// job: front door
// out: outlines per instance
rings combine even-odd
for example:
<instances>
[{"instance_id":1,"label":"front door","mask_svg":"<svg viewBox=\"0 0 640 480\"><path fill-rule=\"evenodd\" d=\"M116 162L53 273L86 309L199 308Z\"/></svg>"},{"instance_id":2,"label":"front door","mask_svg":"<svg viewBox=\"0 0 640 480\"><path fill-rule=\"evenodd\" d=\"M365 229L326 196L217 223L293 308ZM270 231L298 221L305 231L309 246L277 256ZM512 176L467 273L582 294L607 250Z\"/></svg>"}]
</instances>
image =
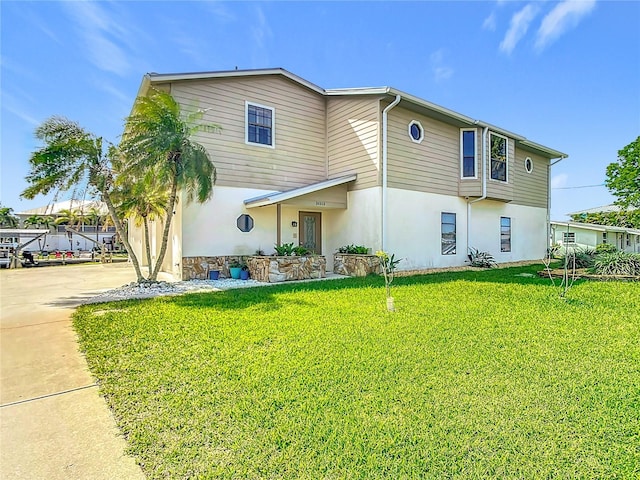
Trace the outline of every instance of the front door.
<instances>
[{"instance_id":1,"label":"front door","mask_svg":"<svg viewBox=\"0 0 640 480\"><path fill-rule=\"evenodd\" d=\"M321 213L317 212L301 212L299 214L299 244L314 253L318 254L322 254L321 239Z\"/></svg>"}]
</instances>

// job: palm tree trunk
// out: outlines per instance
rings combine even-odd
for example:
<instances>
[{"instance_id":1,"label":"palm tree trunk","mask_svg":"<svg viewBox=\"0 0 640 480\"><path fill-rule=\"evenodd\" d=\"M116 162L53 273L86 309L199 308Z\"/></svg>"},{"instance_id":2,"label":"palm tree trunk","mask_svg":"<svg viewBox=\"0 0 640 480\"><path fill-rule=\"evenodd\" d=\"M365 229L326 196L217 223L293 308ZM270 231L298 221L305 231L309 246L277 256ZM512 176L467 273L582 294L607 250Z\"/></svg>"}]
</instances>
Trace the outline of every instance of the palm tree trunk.
<instances>
[{"instance_id":1,"label":"palm tree trunk","mask_svg":"<svg viewBox=\"0 0 640 480\"><path fill-rule=\"evenodd\" d=\"M148 265L148 270L149 278L151 278L152 272L151 249L150 244L149 231L148 220L145 216L143 220L144 222L144 231L145 241L146 253Z\"/></svg>"},{"instance_id":2,"label":"palm tree trunk","mask_svg":"<svg viewBox=\"0 0 640 480\"><path fill-rule=\"evenodd\" d=\"M175 207L177 195L177 178L174 176L172 183L171 192L166 213L167 213L163 231L161 248L152 274L149 280L156 281L159 272L162 266L168 245L168 240L173 213Z\"/></svg>"},{"instance_id":3,"label":"palm tree trunk","mask_svg":"<svg viewBox=\"0 0 640 480\"><path fill-rule=\"evenodd\" d=\"M110 215L114 223L117 233L123 242L135 269L138 283L142 282L145 280L141 270L139 262L135 253L128 240L128 238L124 231L123 225L117 215L116 211L109 194L107 193L102 193L103 199L107 206Z\"/></svg>"}]
</instances>

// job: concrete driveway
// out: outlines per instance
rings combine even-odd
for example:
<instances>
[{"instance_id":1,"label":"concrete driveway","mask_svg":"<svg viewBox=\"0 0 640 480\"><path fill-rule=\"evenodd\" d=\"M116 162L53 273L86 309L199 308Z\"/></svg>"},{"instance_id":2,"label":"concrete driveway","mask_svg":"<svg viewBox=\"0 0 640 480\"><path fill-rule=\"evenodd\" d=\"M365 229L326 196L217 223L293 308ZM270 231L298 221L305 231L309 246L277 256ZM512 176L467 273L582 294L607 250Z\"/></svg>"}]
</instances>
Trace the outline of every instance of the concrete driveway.
<instances>
[{"instance_id":1,"label":"concrete driveway","mask_svg":"<svg viewBox=\"0 0 640 480\"><path fill-rule=\"evenodd\" d=\"M0 476L3 480L16 479L144 479L142 471L132 458L125 455L126 442L118 432L113 418L90 374L84 357L80 354L70 318L74 309L84 299L135 280L133 268L127 264L120 263L0 270L0 329Z\"/></svg>"}]
</instances>

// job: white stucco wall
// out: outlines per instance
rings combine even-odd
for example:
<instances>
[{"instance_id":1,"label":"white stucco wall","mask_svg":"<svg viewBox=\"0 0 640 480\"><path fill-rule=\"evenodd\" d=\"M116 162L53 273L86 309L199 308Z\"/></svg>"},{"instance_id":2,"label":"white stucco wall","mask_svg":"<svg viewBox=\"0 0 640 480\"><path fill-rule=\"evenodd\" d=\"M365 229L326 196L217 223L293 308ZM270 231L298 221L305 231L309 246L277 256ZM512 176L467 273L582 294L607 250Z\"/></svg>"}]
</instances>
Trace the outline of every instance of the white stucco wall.
<instances>
[{"instance_id":1,"label":"white stucco wall","mask_svg":"<svg viewBox=\"0 0 640 480\"><path fill-rule=\"evenodd\" d=\"M541 208L525 206L493 201L483 201L472 205L471 216L470 239L469 246L491 253L497 262L505 262L542 259L546 254L547 243L546 210ZM511 252L500 252L500 217L509 217L511 221Z\"/></svg>"},{"instance_id":2,"label":"white stucco wall","mask_svg":"<svg viewBox=\"0 0 640 480\"><path fill-rule=\"evenodd\" d=\"M462 197L426 193L399 189L389 189L388 194L387 242L385 250L404 260L397 267L404 270L445 267L463 265L467 257L466 248L466 203ZM456 213L456 238L457 242L456 255L441 255L441 212Z\"/></svg>"},{"instance_id":3,"label":"white stucco wall","mask_svg":"<svg viewBox=\"0 0 640 480\"><path fill-rule=\"evenodd\" d=\"M543 259L546 251L546 210L542 208L530 207L501 202L485 200L472 205L469 229L469 241L467 245L467 203L462 197L424 193L398 189L389 189L388 218L387 235L388 243L386 250L405 260L398 267L404 269L434 268L465 265L467 260L467 246L491 253L497 262ZM441 214L444 212L456 214L456 255L441 255ZM500 252L500 217L511 217L511 252Z\"/></svg>"},{"instance_id":4,"label":"white stucco wall","mask_svg":"<svg viewBox=\"0 0 640 480\"><path fill-rule=\"evenodd\" d=\"M327 210L323 212L323 219L326 226L324 242L327 261L332 263L333 254L339 247L352 244L370 247L373 253L381 248L380 220L381 204L381 190L378 186L373 188L353 191L347 193L347 209Z\"/></svg>"},{"instance_id":5,"label":"white stucco wall","mask_svg":"<svg viewBox=\"0 0 640 480\"><path fill-rule=\"evenodd\" d=\"M195 256L240 255L251 255L261 248L266 254L271 253L276 242L276 206L271 206L246 209L243 202L247 199L270 193L270 191L243 188L223 187L216 186L214 190L213 198L205 204L182 205L182 226L183 238L181 255L187 257ZM254 228L249 232L241 232L237 227L237 218L243 214L248 214L254 219ZM288 220L290 226L290 220L283 215L283 221Z\"/></svg>"}]
</instances>

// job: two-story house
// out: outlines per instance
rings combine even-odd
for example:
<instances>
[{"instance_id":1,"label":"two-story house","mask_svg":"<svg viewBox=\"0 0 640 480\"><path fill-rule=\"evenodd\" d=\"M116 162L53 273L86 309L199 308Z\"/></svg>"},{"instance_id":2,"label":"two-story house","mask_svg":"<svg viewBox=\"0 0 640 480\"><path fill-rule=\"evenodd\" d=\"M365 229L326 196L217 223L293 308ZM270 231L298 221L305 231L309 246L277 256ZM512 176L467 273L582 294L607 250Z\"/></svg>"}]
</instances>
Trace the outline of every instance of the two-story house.
<instances>
[{"instance_id":1,"label":"two-story house","mask_svg":"<svg viewBox=\"0 0 640 480\"><path fill-rule=\"evenodd\" d=\"M503 129L463 115L390 87L325 90L283 69L173 74L146 74L138 95L146 95L151 87L168 91L186 109L206 109L204 121L222 125L222 133L200 133L196 138L209 152L218 173L213 199L205 204L178 204L165 270L182 277L182 265L188 258L253 254L257 249L272 254L274 244L294 242L326 256L331 269L332 254L340 245L359 244L393 253L404 259L399 268L414 269L465 265L469 247L492 253L498 262L544 258L549 232L549 195L550 165L567 155ZM142 235L133 229L132 242L142 251ZM156 225L157 237L162 225Z\"/></svg>"}]
</instances>

